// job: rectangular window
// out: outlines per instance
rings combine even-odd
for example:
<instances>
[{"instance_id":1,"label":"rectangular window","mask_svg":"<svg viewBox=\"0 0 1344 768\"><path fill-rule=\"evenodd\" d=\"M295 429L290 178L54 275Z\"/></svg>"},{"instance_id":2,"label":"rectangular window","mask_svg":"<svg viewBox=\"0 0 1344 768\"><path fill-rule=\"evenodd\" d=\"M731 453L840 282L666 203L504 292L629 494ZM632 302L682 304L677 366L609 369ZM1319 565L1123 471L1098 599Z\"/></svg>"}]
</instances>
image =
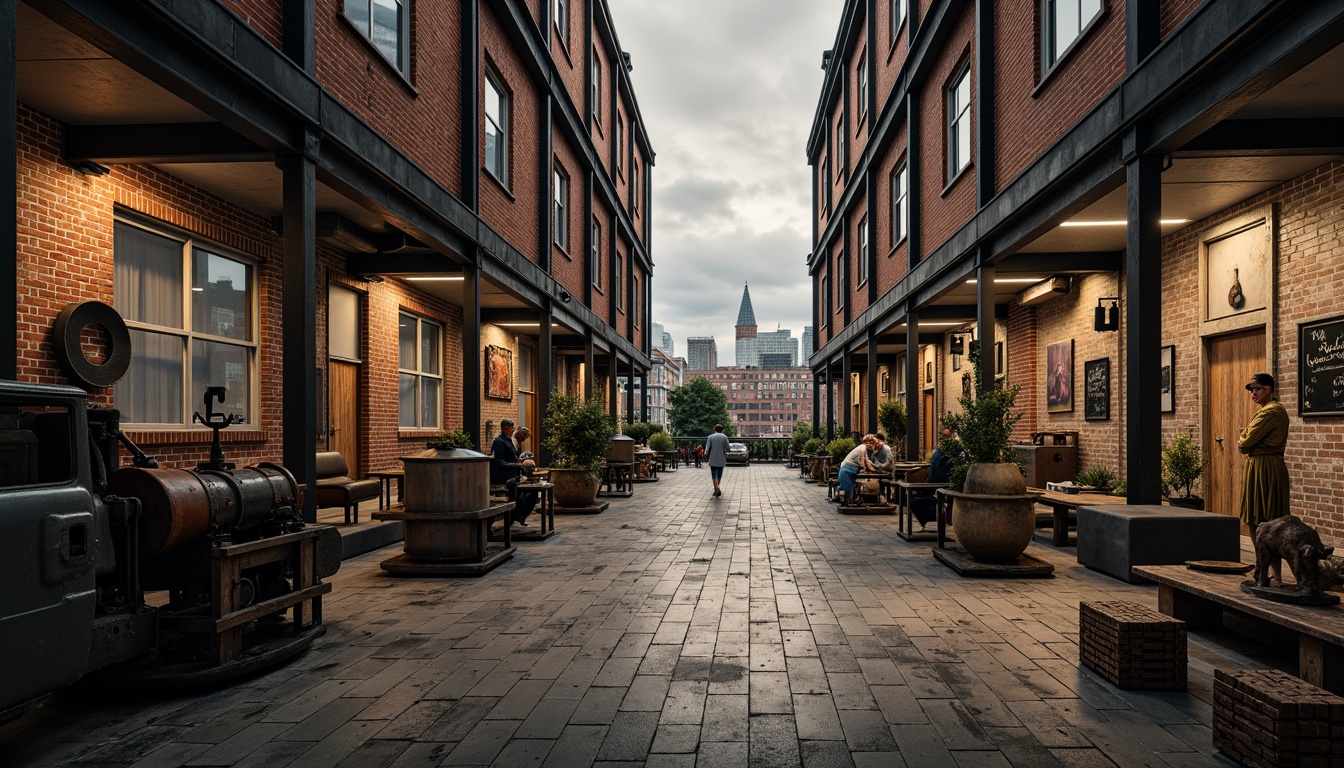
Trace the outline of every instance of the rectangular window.
<instances>
[{"instance_id":1,"label":"rectangular window","mask_svg":"<svg viewBox=\"0 0 1344 768\"><path fill-rule=\"evenodd\" d=\"M848 276L846 258L845 254L842 252L837 258L836 307L837 311L844 309L847 290L847 280Z\"/></svg>"},{"instance_id":2,"label":"rectangular window","mask_svg":"<svg viewBox=\"0 0 1344 768\"><path fill-rule=\"evenodd\" d=\"M892 214L891 218L892 226L892 244L893 248L907 237L909 224L908 193L908 169L906 163L902 163L892 175L891 186Z\"/></svg>"},{"instance_id":3,"label":"rectangular window","mask_svg":"<svg viewBox=\"0 0 1344 768\"><path fill-rule=\"evenodd\" d=\"M821 179L823 204L823 213L829 213L831 206L831 191L832 183L830 175L830 162L828 157L823 163Z\"/></svg>"},{"instance_id":4,"label":"rectangular window","mask_svg":"<svg viewBox=\"0 0 1344 768\"><path fill-rule=\"evenodd\" d=\"M894 46L897 39L898 32L904 22L907 10L907 0L892 0L891 5L891 31L892 45Z\"/></svg>"},{"instance_id":5,"label":"rectangular window","mask_svg":"<svg viewBox=\"0 0 1344 768\"><path fill-rule=\"evenodd\" d=\"M638 161L632 165L631 199L632 215L638 215L640 207L640 201L643 191L640 185L640 167Z\"/></svg>"},{"instance_id":6,"label":"rectangular window","mask_svg":"<svg viewBox=\"0 0 1344 768\"><path fill-rule=\"evenodd\" d=\"M633 289L632 294L635 298L635 305L633 308L634 327L639 328L641 324L641 311L643 304L643 296L640 291L640 280L637 278L633 278Z\"/></svg>"},{"instance_id":7,"label":"rectangular window","mask_svg":"<svg viewBox=\"0 0 1344 768\"><path fill-rule=\"evenodd\" d=\"M485 167L502 184L507 187L508 148L509 136L509 98L494 72L487 70L485 78Z\"/></svg>"},{"instance_id":8,"label":"rectangular window","mask_svg":"<svg viewBox=\"0 0 1344 768\"><path fill-rule=\"evenodd\" d=\"M970 164L971 146L971 88L970 67L968 61L952 79L946 93L947 115L947 136L946 140L947 162L947 180L949 184Z\"/></svg>"},{"instance_id":9,"label":"rectangular window","mask_svg":"<svg viewBox=\"0 0 1344 768\"><path fill-rule=\"evenodd\" d=\"M569 0L553 0L553 13L554 23L562 43L567 46L569 41Z\"/></svg>"},{"instance_id":10,"label":"rectangular window","mask_svg":"<svg viewBox=\"0 0 1344 768\"><path fill-rule=\"evenodd\" d=\"M821 327L827 327L829 319L832 313L831 308L830 283L829 276L823 276L821 280L822 313L821 316Z\"/></svg>"},{"instance_id":11,"label":"rectangular window","mask_svg":"<svg viewBox=\"0 0 1344 768\"><path fill-rule=\"evenodd\" d=\"M557 166L553 175L554 179L553 198L553 241L563 251L568 252L568 211L569 181L564 172Z\"/></svg>"},{"instance_id":12,"label":"rectangular window","mask_svg":"<svg viewBox=\"0 0 1344 768\"><path fill-rule=\"evenodd\" d=\"M866 218L860 222L859 229L859 250L858 257L859 263L858 270L859 274L858 279L858 285L864 285L868 279L868 263L869 239L868 222Z\"/></svg>"},{"instance_id":13,"label":"rectangular window","mask_svg":"<svg viewBox=\"0 0 1344 768\"><path fill-rule=\"evenodd\" d=\"M224 386L228 393L218 409L241 416L246 424L256 424L251 405L257 388L256 344L256 270L252 264L221 253L207 244L119 221L114 224L114 304L130 328L132 355L130 371L114 388L114 401L127 423L189 428L193 411L201 409L206 387Z\"/></svg>"},{"instance_id":14,"label":"rectangular window","mask_svg":"<svg viewBox=\"0 0 1344 768\"><path fill-rule=\"evenodd\" d=\"M835 132L836 138L836 178L839 179L844 175L846 164L846 142L844 128L844 120L842 115L836 124L836 128Z\"/></svg>"},{"instance_id":15,"label":"rectangular window","mask_svg":"<svg viewBox=\"0 0 1344 768\"><path fill-rule=\"evenodd\" d=\"M620 310L624 309L624 292L622 289L622 256L618 253L614 262L614 267L612 283L612 288L615 298L616 308Z\"/></svg>"},{"instance_id":16,"label":"rectangular window","mask_svg":"<svg viewBox=\"0 0 1344 768\"><path fill-rule=\"evenodd\" d=\"M345 0L345 16L399 72L406 74L409 45L409 15L406 0Z\"/></svg>"},{"instance_id":17,"label":"rectangular window","mask_svg":"<svg viewBox=\"0 0 1344 768\"><path fill-rule=\"evenodd\" d=\"M868 74L867 66L866 51L860 54L860 58L857 69L858 111L859 117L862 118L866 115L867 106Z\"/></svg>"},{"instance_id":18,"label":"rectangular window","mask_svg":"<svg viewBox=\"0 0 1344 768\"><path fill-rule=\"evenodd\" d=\"M443 387L442 368L442 327L436 323L404 312L399 314L399 427L413 429L439 429L441 422L440 416Z\"/></svg>"},{"instance_id":19,"label":"rectangular window","mask_svg":"<svg viewBox=\"0 0 1344 768\"><path fill-rule=\"evenodd\" d=\"M1042 17L1046 28L1042 37L1044 48L1043 63L1047 71L1060 61L1081 37L1101 15L1103 8L1103 0L1044 0L1044 10Z\"/></svg>"},{"instance_id":20,"label":"rectangular window","mask_svg":"<svg viewBox=\"0 0 1344 768\"><path fill-rule=\"evenodd\" d=\"M600 222L594 219L592 223L591 236L592 240L591 244L589 268L592 285L598 289L602 289L601 268L601 227Z\"/></svg>"},{"instance_id":21,"label":"rectangular window","mask_svg":"<svg viewBox=\"0 0 1344 768\"><path fill-rule=\"evenodd\" d=\"M600 127L602 114L601 105L601 82L602 78L601 62L595 48L592 54L590 110L594 124Z\"/></svg>"},{"instance_id":22,"label":"rectangular window","mask_svg":"<svg viewBox=\"0 0 1344 768\"><path fill-rule=\"evenodd\" d=\"M617 117L615 132L615 167L618 172L622 167L623 145L624 123L623 117L618 114Z\"/></svg>"}]
</instances>

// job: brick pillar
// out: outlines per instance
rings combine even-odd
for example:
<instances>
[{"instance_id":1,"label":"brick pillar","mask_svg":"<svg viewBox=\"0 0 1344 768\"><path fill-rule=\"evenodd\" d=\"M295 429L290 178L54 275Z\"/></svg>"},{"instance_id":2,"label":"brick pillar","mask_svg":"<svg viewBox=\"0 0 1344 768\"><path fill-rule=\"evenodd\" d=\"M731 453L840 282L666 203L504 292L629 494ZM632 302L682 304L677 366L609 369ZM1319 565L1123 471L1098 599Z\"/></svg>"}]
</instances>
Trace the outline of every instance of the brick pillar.
<instances>
[{"instance_id":1,"label":"brick pillar","mask_svg":"<svg viewBox=\"0 0 1344 768\"><path fill-rule=\"evenodd\" d=\"M1014 305L1009 308L1005 348L1008 384L1021 387L1016 406L1024 415L1016 426L1012 435L1013 440L1028 440L1032 434L1038 430L1042 378L1039 371L1037 311L1035 307L1025 307ZM984 359L989 366L994 364L993 348L985 351Z\"/></svg>"}]
</instances>

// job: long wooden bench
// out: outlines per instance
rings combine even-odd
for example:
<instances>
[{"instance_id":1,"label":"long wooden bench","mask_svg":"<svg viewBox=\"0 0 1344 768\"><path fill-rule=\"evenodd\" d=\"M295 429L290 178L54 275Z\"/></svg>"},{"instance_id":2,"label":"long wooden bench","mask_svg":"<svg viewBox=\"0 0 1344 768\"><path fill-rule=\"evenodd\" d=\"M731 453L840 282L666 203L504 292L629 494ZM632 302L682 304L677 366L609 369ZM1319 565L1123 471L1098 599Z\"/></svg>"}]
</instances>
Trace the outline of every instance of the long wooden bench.
<instances>
[{"instance_id":1,"label":"long wooden bench","mask_svg":"<svg viewBox=\"0 0 1344 768\"><path fill-rule=\"evenodd\" d=\"M1221 574L1191 570L1182 565L1134 566L1134 573L1158 583L1159 612L1184 621L1189 630L1221 627L1225 608L1295 631L1299 639L1299 678L1336 694L1344 694L1344 606L1310 607L1279 603L1254 597L1241 591L1239 586L1247 577L1240 574Z\"/></svg>"}]
</instances>

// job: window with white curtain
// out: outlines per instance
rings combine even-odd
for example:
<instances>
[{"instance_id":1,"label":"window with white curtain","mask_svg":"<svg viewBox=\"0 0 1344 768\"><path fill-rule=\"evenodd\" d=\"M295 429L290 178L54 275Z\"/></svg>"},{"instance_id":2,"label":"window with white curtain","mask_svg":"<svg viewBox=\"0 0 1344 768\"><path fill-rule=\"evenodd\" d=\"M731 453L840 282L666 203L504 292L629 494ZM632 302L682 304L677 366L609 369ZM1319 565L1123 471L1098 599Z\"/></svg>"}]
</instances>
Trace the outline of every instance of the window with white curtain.
<instances>
[{"instance_id":1,"label":"window with white curtain","mask_svg":"<svg viewBox=\"0 0 1344 768\"><path fill-rule=\"evenodd\" d=\"M406 73L409 48L409 3L404 0L345 0L345 16L399 72Z\"/></svg>"},{"instance_id":2,"label":"window with white curtain","mask_svg":"<svg viewBox=\"0 0 1344 768\"><path fill-rule=\"evenodd\" d=\"M399 427L411 429L440 429L443 385L442 366L442 329L440 324L402 311L399 315L399 365Z\"/></svg>"},{"instance_id":3,"label":"window with white curtain","mask_svg":"<svg viewBox=\"0 0 1344 768\"><path fill-rule=\"evenodd\" d=\"M568 230L569 180L567 175L557 164L554 171L553 206L553 241L563 251L568 252L569 237Z\"/></svg>"},{"instance_id":4,"label":"window with white curtain","mask_svg":"<svg viewBox=\"0 0 1344 768\"><path fill-rule=\"evenodd\" d=\"M859 225L858 281L858 285L862 285L866 283L868 279L868 264L869 242L868 219L864 218Z\"/></svg>"},{"instance_id":5,"label":"window with white curtain","mask_svg":"<svg viewBox=\"0 0 1344 768\"><path fill-rule=\"evenodd\" d=\"M892 212L891 220L893 248L907 237L909 224L908 195L908 169L906 163L902 163L893 174L891 180L891 190Z\"/></svg>"},{"instance_id":6,"label":"window with white curtain","mask_svg":"<svg viewBox=\"0 0 1344 768\"><path fill-rule=\"evenodd\" d=\"M241 416L246 424L256 425L252 404L257 385L255 268L250 262L192 238L119 220L114 223L114 304L131 329L132 361L128 375L114 387L114 402L127 423L146 426L187 427L194 411L203 410L205 388L220 385L228 390L224 402L215 408Z\"/></svg>"}]
</instances>

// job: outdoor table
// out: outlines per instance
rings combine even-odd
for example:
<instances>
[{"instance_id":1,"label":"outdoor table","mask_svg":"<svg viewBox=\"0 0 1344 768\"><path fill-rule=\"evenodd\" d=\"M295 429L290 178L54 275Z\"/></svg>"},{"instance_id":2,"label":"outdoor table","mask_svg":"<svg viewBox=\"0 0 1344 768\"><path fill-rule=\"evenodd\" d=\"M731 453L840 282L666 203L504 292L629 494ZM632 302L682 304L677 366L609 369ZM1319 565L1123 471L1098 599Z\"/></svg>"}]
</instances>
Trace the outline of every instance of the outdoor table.
<instances>
[{"instance_id":1,"label":"outdoor table","mask_svg":"<svg viewBox=\"0 0 1344 768\"><path fill-rule=\"evenodd\" d=\"M857 502L861 499L871 499L871 503L876 503L881 499L882 491L880 482L884 479L889 479L891 475L885 472L867 472L861 471L856 474L855 491L853 502ZM875 493L867 488L869 483L877 487Z\"/></svg>"},{"instance_id":2,"label":"outdoor table","mask_svg":"<svg viewBox=\"0 0 1344 768\"><path fill-rule=\"evenodd\" d=\"M911 473L927 468L929 464L906 462L895 463L891 476L881 481L888 503L896 503L896 497L898 495L897 482L909 481Z\"/></svg>"},{"instance_id":3,"label":"outdoor table","mask_svg":"<svg viewBox=\"0 0 1344 768\"><path fill-rule=\"evenodd\" d=\"M547 538L555 534L554 503L554 483L533 479L526 482L521 482L516 486L517 492L534 492L538 494L538 504L537 509L540 520L539 532L535 534L523 534L515 535L514 539L525 540L539 540Z\"/></svg>"},{"instance_id":4,"label":"outdoor table","mask_svg":"<svg viewBox=\"0 0 1344 768\"><path fill-rule=\"evenodd\" d=\"M675 450L671 451L664 451L658 452L658 459L660 466L659 468L664 471L677 471L679 463L679 453Z\"/></svg>"},{"instance_id":5,"label":"outdoor table","mask_svg":"<svg viewBox=\"0 0 1344 768\"><path fill-rule=\"evenodd\" d=\"M898 515L898 536L907 541L925 540L935 534L925 531L917 532L913 531L913 523L915 518L911 504L915 492L923 490L935 491L949 487L949 483L908 482L902 480L894 483L895 492Z\"/></svg>"},{"instance_id":6,"label":"outdoor table","mask_svg":"<svg viewBox=\"0 0 1344 768\"><path fill-rule=\"evenodd\" d=\"M1037 489L1029 489L1031 493L1041 492L1037 503L1050 507L1053 513L1053 536L1052 543L1057 547L1068 546L1069 518L1070 512L1075 513L1079 506L1126 504L1127 498L1108 494L1082 492L1073 494Z\"/></svg>"},{"instance_id":7,"label":"outdoor table","mask_svg":"<svg viewBox=\"0 0 1344 768\"><path fill-rule=\"evenodd\" d=\"M397 483L397 502L404 502L404 469L390 469L365 473L365 478L377 479L380 484L378 503L378 510L390 509L392 505L391 498L391 484L394 479Z\"/></svg>"},{"instance_id":8,"label":"outdoor table","mask_svg":"<svg viewBox=\"0 0 1344 768\"><path fill-rule=\"evenodd\" d=\"M947 540L946 529L950 522L952 501L953 497L948 494L948 487L935 490L937 521L936 543L938 548L944 548Z\"/></svg>"},{"instance_id":9,"label":"outdoor table","mask_svg":"<svg viewBox=\"0 0 1344 768\"><path fill-rule=\"evenodd\" d=\"M604 465L602 482L603 488L599 490L598 495L603 496L610 496L629 497L633 495L634 481L634 470L632 462L607 461Z\"/></svg>"},{"instance_id":10,"label":"outdoor table","mask_svg":"<svg viewBox=\"0 0 1344 768\"><path fill-rule=\"evenodd\" d=\"M657 480L657 467L654 460L658 455L657 452L649 450L641 450L635 452L634 456L635 460L634 466L635 476L638 479L644 479Z\"/></svg>"}]
</instances>

